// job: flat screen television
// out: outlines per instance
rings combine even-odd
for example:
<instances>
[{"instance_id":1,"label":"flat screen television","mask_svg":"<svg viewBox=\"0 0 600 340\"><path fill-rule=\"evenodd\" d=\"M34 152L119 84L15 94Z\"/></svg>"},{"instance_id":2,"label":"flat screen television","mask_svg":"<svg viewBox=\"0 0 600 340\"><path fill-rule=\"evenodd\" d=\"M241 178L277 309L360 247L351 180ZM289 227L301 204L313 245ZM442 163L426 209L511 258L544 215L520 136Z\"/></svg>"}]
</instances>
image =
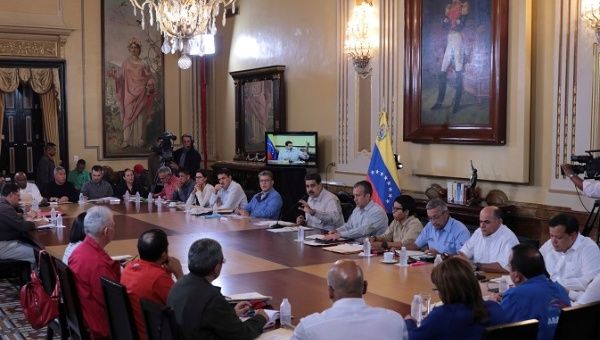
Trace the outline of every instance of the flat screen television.
<instances>
[{"instance_id":1,"label":"flat screen television","mask_svg":"<svg viewBox=\"0 0 600 340\"><path fill-rule=\"evenodd\" d=\"M265 158L268 166L272 166L317 167L318 163L318 132L269 132L268 130L265 134Z\"/></svg>"}]
</instances>

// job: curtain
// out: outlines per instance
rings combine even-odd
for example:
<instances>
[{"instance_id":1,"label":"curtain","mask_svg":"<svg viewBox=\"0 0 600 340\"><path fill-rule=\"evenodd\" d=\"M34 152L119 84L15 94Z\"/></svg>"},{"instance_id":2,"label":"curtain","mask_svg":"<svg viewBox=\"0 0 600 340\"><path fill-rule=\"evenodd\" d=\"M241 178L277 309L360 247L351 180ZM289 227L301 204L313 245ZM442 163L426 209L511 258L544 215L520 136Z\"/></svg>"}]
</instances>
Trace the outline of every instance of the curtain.
<instances>
[{"instance_id":1,"label":"curtain","mask_svg":"<svg viewBox=\"0 0 600 340\"><path fill-rule=\"evenodd\" d=\"M4 109L4 92L2 91L0 91L0 151L1 153L2 142L1 133L3 130Z\"/></svg>"},{"instance_id":2,"label":"curtain","mask_svg":"<svg viewBox=\"0 0 600 340\"><path fill-rule=\"evenodd\" d=\"M60 148L58 124L60 103L58 96L60 92L60 80L58 76L58 69L54 68L50 69L28 68L0 68L0 91L7 92L14 92L18 87L20 82L29 83L35 93L40 94L42 110L44 140L47 142L52 142L56 144L57 152L54 160L56 164L61 164L59 157L60 153ZM2 98L2 102L0 106L0 133L2 130L2 126L4 114L4 103Z\"/></svg>"}]
</instances>

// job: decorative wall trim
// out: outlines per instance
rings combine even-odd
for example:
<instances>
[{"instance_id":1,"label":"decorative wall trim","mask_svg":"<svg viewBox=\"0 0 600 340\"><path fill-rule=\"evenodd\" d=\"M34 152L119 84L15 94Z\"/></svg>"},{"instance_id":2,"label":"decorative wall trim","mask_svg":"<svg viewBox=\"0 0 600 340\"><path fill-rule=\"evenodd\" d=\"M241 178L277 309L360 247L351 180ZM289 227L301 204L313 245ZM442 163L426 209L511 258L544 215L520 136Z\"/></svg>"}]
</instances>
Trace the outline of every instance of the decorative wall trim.
<instances>
[{"instance_id":1,"label":"decorative wall trim","mask_svg":"<svg viewBox=\"0 0 600 340\"><path fill-rule=\"evenodd\" d=\"M67 37L72 33L73 29L51 27L24 27L0 25L0 56L19 57L50 58L65 58L64 48Z\"/></svg>"}]
</instances>

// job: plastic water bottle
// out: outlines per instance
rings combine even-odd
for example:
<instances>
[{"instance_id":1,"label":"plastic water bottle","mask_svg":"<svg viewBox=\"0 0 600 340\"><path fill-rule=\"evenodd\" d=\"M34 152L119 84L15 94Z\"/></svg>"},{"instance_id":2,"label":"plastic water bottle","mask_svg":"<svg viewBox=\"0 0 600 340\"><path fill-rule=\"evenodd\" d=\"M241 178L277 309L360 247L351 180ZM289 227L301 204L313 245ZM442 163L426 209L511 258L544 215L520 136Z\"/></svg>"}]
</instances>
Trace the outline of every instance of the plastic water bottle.
<instances>
[{"instance_id":1,"label":"plastic water bottle","mask_svg":"<svg viewBox=\"0 0 600 340\"><path fill-rule=\"evenodd\" d=\"M400 266L402 266L404 267L408 266L408 255L407 250L405 246L403 246L401 247L400 256Z\"/></svg>"},{"instance_id":2,"label":"plastic water bottle","mask_svg":"<svg viewBox=\"0 0 600 340\"><path fill-rule=\"evenodd\" d=\"M305 236L305 231L303 227L304 226L298 226L298 230L297 241L300 242L304 242Z\"/></svg>"},{"instance_id":3,"label":"plastic water bottle","mask_svg":"<svg viewBox=\"0 0 600 340\"><path fill-rule=\"evenodd\" d=\"M63 219L62 214L58 214L56 220L56 227L63 227Z\"/></svg>"},{"instance_id":4,"label":"plastic water bottle","mask_svg":"<svg viewBox=\"0 0 600 340\"><path fill-rule=\"evenodd\" d=\"M56 221L57 215L56 210L53 206L50 213L50 221L52 225L56 225Z\"/></svg>"},{"instance_id":5,"label":"plastic water bottle","mask_svg":"<svg viewBox=\"0 0 600 340\"><path fill-rule=\"evenodd\" d=\"M415 294L413 297L411 304L411 315L414 320L419 324L421 320L422 312L422 299L420 294Z\"/></svg>"},{"instance_id":6,"label":"plastic water bottle","mask_svg":"<svg viewBox=\"0 0 600 340\"><path fill-rule=\"evenodd\" d=\"M369 237L366 237L364 242L363 245L363 256L370 256L371 254L371 245Z\"/></svg>"},{"instance_id":7,"label":"plastic water bottle","mask_svg":"<svg viewBox=\"0 0 600 340\"><path fill-rule=\"evenodd\" d=\"M124 198L125 202L129 202L130 198L129 190L128 192L127 189L124 195Z\"/></svg>"},{"instance_id":8,"label":"plastic water bottle","mask_svg":"<svg viewBox=\"0 0 600 340\"><path fill-rule=\"evenodd\" d=\"M192 205L190 200L187 200L185 204L185 212L188 213L191 211Z\"/></svg>"},{"instance_id":9,"label":"plastic water bottle","mask_svg":"<svg viewBox=\"0 0 600 340\"><path fill-rule=\"evenodd\" d=\"M508 281L506 277L504 276L502 276L499 282L499 293L502 294L508 290Z\"/></svg>"},{"instance_id":10,"label":"plastic water bottle","mask_svg":"<svg viewBox=\"0 0 600 340\"><path fill-rule=\"evenodd\" d=\"M434 267L438 265L443 262L443 260L441 254L437 254L434 260Z\"/></svg>"},{"instance_id":11,"label":"plastic water bottle","mask_svg":"<svg viewBox=\"0 0 600 340\"><path fill-rule=\"evenodd\" d=\"M285 328L286 327L291 327L292 323L291 322L291 305L289 302L287 298L284 298L280 306L280 321L281 327Z\"/></svg>"},{"instance_id":12,"label":"plastic water bottle","mask_svg":"<svg viewBox=\"0 0 600 340\"><path fill-rule=\"evenodd\" d=\"M149 193L147 199L147 201L150 205L153 201L153 197L152 193Z\"/></svg>"},{"instance_id":13,"label":"plastic water bottle","mask_svg":"<svg viewBox=\"0 0 600 340\"><path fill-rule=\"evenodd\" d=\"M141 202L141 197L139 192L140 191L136 192L135 199L136 202Z\"/></svg>"},{"instance_id":14,"label":"plastic water bottle","mask_svg":"<svg viewBox=\"0 0 600 340\"><path fill-rule=\"evenodd\" d=\"M215 202L212 208L212 215L218 215L218 207L216 202Z\"/></svg>"},{"instance_id":15,"label":"plastic water bottle","mask_svg":"<svg viewBox=\"0 0 600 340\"><path fill-rule=\"evenodd\" d=\"M156 205L160 207L162 204L162 199L160 195L156 200Z\"/></svg>"},{"instance_id":16,"label":"plastic water bottle","mask_svg":"<svg viewBox=\"0 0 600 340\"><path fill-rule=\"evenodd\" d=\"M35 197L32 201L32 203L31 210L35 212L39 211L39 203L37 199Z\"/></svg>"},{"instance_id":17,"label":"plastic water bottle","mask_svg":"<svg viewBox=\"0 0 600 340\"><path fill-rule=\"evenodd\" d=\"M79 196L78 202L79 204L83 204L85 201L85 199L83 193L80 193Z\"/></svg>"}]
</instances>

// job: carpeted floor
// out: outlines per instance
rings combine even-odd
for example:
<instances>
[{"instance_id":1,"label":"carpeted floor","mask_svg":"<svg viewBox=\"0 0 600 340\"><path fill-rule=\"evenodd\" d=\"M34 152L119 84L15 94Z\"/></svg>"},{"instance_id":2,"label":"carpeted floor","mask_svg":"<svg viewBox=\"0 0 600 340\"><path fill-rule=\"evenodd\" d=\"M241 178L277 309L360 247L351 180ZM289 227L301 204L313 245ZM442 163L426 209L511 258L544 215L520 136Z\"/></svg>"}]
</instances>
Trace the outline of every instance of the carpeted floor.
<instances>
[{"instance_id":1,"label":"carpeted floor","mask_svg":"<svg viewBox=\"0 0 600 340\"><path fill-rule=\"evenodd\" d=\"M24 318L21 306L19 301L18 290L12 283L3 279L0 282L0 339L46 339L46 328L44 328L37 330L32 329L28 322ZM54 338L59 339L59 337Z\"/></svg>"}]
</instances>

